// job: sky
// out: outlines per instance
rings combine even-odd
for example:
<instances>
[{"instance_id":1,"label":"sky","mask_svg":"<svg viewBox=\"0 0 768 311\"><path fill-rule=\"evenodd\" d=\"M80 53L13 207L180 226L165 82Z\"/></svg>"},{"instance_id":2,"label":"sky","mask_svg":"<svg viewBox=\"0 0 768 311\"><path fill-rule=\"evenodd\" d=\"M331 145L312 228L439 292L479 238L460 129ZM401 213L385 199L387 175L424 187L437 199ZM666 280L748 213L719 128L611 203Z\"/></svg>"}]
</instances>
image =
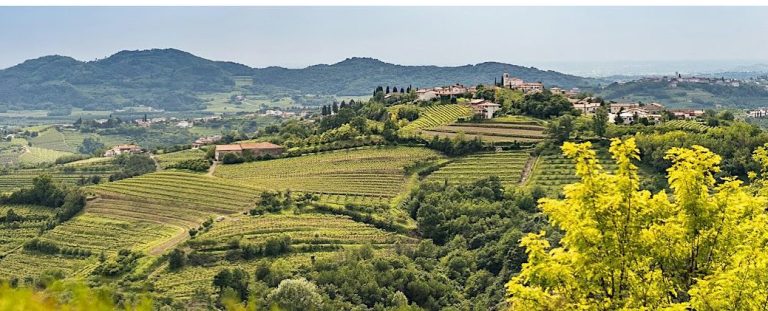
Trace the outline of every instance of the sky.
<instances>
[{"instance_id":1,"label":"sky","mask_svg":"<svg viewBox=\"0 0 768 311\"><path fill-rule=\"evenodd\" d=\"M768 7L398 7L26 7L0 7L0 68L7 68L29 59L52 54L69 56L85 61L106 57L119 51L158 48L177 48L208 59L234 61L254 67L278 66L298 68L321 63L332 64L350 57L373 57L392 63L408 65L461 65L495 61L583 74L599 72L622 72L618 68L639 68L659 66L727 67L768 62Z\"/></svg>"}]
</instances>

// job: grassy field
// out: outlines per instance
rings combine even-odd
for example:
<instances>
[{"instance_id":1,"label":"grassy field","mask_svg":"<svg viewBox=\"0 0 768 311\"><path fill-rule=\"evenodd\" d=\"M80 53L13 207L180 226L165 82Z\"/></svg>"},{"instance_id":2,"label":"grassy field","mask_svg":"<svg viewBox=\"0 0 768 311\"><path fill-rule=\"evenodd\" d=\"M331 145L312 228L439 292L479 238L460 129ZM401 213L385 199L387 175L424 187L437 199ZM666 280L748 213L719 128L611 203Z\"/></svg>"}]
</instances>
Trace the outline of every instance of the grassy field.
<instances>
[{"instance_id":1,"label":"grassy field","mask_svg":"<svg viewBox=\"0 0 768 311\"><path fill-rule=\"evenodd\" d=\"M57 158L67 155L73 155L74 153L55 150L36 147L28 147L26 152L19 156L19 162L25 164L53 163Z\"/></svg>"},{"instance_id":2,"label":"grassy field","mask_svg":"<svg viewBox=\"0 0 768 311\"><path fill-rule=\"evenodd\" d=\"M530 158L529 152L525 151L515 151L511 152L487 153L469 155L457 159L446 165L429 175L426 179L428 181L447 181L450 183L470 183L477 180L491 176L498 176L505 187L511 187L516 186L520 183L526 164Z\"/></svg>"},{"instance_id":3,"label":"grassy field","mask_svg":"<svg viewBox=\"0 0 768 311\"><path fill-rule=\"evenodd\" d=\"M319 195L321 201L334 203L379 204L386 204L405 189L408 178L403 167L420 160L437 159L443 157L436 152L428 149L416 147L380 147L336 151L291 158L253 162L235 165L218 165L214 175L228 179L237 180L253 186L277 190L288 190L303 192L311 192Z\"/></svg>"},{"instance_id":4,"label":"grassy field","mask_svg":"<svg viewBox=\"0 0 768 311\"><path fill-rule=\"evenodd\" d=\"M460 118L464 117L468 117L472 115L472 111L467 105L453 104L447 105L437 105L424 108L421 110L419 118L410 123L400 130L406 132L429 128L454 123Z\"/></svg>"},{"instance_id":5,"label":"grassy field","mask_svg":"<svg viewBox=\"0 0 768 311\"><path fill-rule=\"evenodd\" d=\"M205 151L201 149L188 149L186 150L156 155L158 156L155 157L162 169L166 169L168 166L173 165L186 160L199 159L203 158L205 155Z\"/></svg>"}]
</instances>

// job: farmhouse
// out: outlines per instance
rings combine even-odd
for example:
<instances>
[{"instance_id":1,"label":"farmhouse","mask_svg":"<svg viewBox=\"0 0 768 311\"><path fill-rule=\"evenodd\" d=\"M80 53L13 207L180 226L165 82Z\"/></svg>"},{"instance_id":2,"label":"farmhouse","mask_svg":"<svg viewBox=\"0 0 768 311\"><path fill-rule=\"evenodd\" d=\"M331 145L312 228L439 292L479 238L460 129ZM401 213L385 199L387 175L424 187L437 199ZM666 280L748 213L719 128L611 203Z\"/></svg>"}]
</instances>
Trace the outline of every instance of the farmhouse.
<instances>
[{"instance_id":1,"label":"farmhouse","mask_svg":"<svg viewBox=\"0 0 768 311\"><path fill-rule=\"evenodd\" d=\"M106 151L104 154L105 157L113 157L121 154L130 153L134 154L143 152L142 151L142 150L139 146L131 144L127 144L129 145L118 145Z\"/></svg>"},{"instance_id":2,"label":"farmhouse","mask_svg":"<svg viewBox=\"0 0 768 311\"><path fill-rule=\"evenodd\" d=\"M618 113L623 110L627 110L633 108L639 108L641 104L637 103L611 103L610 106L610 113L614 113L614 114Z\"/></svg>"},{"instance_id":3,"label":"farmhouse","mask_svg":"<svg viewBox=\"0 0 768 311\"><path fill-rule=\"evenodd\" d=\"M285 148L281 146L267 142L261 142L257 143L246 143L222 145L217 145L215 151L215 160L220 161L225 154L231 153L239 155L243 155L245 152L257 157L265 155L277 156L282 154L285 150Z\"/></svg>"},{"instance_id":4,"label":"farmhouse","mask_svg":"<svg viewBox=\"0 0 768 311\"><path fill-rule=\"evenodd\" d=\"M192 145L193 149L196 149L204 145L212 144L217 142L221 140L223 136L219 135L215 135L213 136L201 137L196 140L195 141Z\"/></svg>"},{"instance_id":5,"label":"farmhouse","mask_svg":"<svg viewBox=\"0 0 768 311\"><path fill-rule=\"evenodd\" d=\"M481 116L486 119L492 119L495 112L500 109L500 105L487 100L481 99L475 99L470 101L470 105L473 110L475 114Z\"/></svg>"}]
</instances>

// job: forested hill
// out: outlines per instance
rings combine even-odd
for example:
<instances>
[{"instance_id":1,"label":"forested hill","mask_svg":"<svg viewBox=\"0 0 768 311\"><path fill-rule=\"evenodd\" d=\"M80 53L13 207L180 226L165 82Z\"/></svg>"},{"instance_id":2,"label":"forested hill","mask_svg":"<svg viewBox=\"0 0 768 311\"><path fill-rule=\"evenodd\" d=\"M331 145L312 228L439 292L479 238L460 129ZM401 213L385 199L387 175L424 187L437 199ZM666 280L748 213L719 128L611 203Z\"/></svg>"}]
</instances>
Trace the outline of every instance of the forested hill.
<instances>
[{"instance_id":1,"label":"forested hill","mask_svg":"<svg viewBox=\"0 0 768 311\"><path fill-rule=\"evenodd\" d=\"M232 91L235 86L235 76L253 76L252 92L267 93L274 91L317 94L362 95L368 94L378 85L390 85L422 87L459 83L470 85L481 83L491 83L504 72L531 81L541 81L548 85L568 87L595 85L596 80L520 66L491 62L455 67L421 66L404 66L391 64L368 58L353 58L331 65L316 65L301 69L290 69L275 67L257 69L231 62L212 61L176 49L155 49L138 51L122 51L104 59L86 62L63 56L43 56L0 71L0 109L49 109L67 107L77 107L102 110L142 104L170 110L196 110L205 105L193 95L204 93Z\"/></svg>"},{"instance_id":2,"label":"forested hill","mask_svg":"<svg viewBox=\"0 0 768 311\"><path fill-rule=\"evenodd\" d=\"M254 83L294 89L309 93L318 93L348 95L358 95L371 93L371 86L382 85L425 87L462 83L468 85L491 84L496 77L500 80L502 73L506 72L513 76L519 77L527 81L540 81L549 86L574 87L593 86L597 84L597 80L533 68L495 62L487 62L474 65L467 65L455 67L425 66L406 66L387 63L371 58L350 58L332 65L316 65L301 69L289 69L278 67L271 67L255 70Z\"/></svg>"}]
</instances>

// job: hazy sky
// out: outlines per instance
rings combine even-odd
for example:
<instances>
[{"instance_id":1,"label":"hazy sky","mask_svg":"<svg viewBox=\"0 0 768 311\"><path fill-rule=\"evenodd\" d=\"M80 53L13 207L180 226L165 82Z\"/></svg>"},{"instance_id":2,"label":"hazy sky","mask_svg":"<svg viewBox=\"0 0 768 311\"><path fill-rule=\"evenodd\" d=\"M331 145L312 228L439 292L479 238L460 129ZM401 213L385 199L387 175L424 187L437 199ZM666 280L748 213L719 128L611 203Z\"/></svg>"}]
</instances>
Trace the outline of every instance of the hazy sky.
<instances>
[{"instance_id":1,"label":"hazy sky","mask_svg":"<svg viewBox=\"0 0 768 311\"><path fill-rule=\"evenodd\" d=\"M257 67L274 65L296 67L320 63L334 63L352 56L374 57L388 62L404 64L458 65L490 61L549 67L566 67L575 63L730 60L761 62L768 60L768 8L664 7L480 7L476 8L390 7L292 7L276 8L258 7L236 8L228 7L74 8L15 8L1 7L0 12L0 68L12 66L27 59L52 54L71 56L80 60L103 58L121 50L173 47L213 60L230 60Z\"/></svg>"}]
</instances>

